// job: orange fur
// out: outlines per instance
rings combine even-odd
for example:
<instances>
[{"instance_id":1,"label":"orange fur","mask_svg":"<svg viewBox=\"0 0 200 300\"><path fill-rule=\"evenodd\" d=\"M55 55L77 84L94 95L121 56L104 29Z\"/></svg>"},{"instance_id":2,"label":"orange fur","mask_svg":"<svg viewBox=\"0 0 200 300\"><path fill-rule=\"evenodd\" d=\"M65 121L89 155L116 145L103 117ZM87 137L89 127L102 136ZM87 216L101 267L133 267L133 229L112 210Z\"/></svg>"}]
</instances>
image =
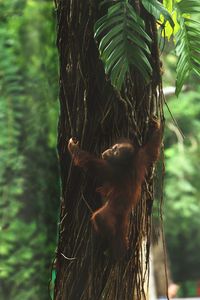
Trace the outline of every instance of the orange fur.
<instances>
[{"instance_id":1,"label":"orange fur","mask_svg":"<svg viewBox=\"0 0 200 300\"><path fill-rule=\"evenodd\" d=\"M92 224L95 231L98 234L110 244L114 257L118 259L124 256L128 248L128 228L131 211L136 205L141 195L141 187L150 166L158 159L162 133L158 120L152 119L149 126L149 131L147 136L147 140L144 146L138 148L130 142L117 144L102 153L102 159L96 158L87 152L79 149L78 141L77 143L71 138L68 144L68 148L76 165L85 168L94 170L97 176L103 176L104 184L96 190L98 191L105 200L105 204L93 213L91 219Z\"/></svg>"}]
</instances>

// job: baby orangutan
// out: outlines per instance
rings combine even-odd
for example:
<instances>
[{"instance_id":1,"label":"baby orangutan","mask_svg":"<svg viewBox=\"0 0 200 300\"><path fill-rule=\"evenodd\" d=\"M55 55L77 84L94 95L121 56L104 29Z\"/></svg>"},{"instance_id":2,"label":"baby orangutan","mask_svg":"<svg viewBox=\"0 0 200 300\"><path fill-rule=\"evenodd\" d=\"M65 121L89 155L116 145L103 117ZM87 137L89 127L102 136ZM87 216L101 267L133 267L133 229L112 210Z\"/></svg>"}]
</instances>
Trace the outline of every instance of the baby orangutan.
<instances>
[{"instance_id":1,"label":"baby orangutan","mask_svg":"<svg viewBox=\"0 0 200 300\"><path fill-rule=\"evenodd\" d=\"M93 213L91 219L95 232L97 233L110 244L114 256L117 260L124 255L128 248L128 231L129 219L131 211L136 205L141 195L141 187L146 175L153 163L155 163L158 158L162 135L162 132L160 124L155 118L151 118L149 125L149 129L147 135L146 143L140 147L131 143L131 141L116 144L102 153L102 158L97 158L91 154L80 149L78 141L71 138L68 143L68 148L75 165L92 171L103 180L102 186L97 189L97 192L99 192L105 200L105 204Z\"/></svg>"}]
</instances>

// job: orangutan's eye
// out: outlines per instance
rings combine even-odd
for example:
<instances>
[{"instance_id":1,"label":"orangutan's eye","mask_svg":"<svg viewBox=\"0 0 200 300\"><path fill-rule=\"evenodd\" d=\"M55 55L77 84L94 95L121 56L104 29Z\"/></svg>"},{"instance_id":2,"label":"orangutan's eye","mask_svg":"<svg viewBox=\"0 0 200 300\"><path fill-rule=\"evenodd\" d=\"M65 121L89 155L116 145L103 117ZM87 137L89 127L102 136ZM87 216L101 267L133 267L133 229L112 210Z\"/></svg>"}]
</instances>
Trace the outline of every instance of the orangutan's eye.
<instances>
[{"instance_id":1,"label":"orangutan's eye","mask_svg":"<svg viewBox=\"0 0 200 300\"><path fill-rule=\"evenodd\" d=\"M114 151L116 151L118 149L118 145L117 144L113 146L112 149Z\"/></svg>"},{"instance_id":2,"label":"orangutan's eye","mask_svg":"<svg viewBox=\"0 0 200 300\"><path fill-rule=\"evenodd\" d=\"M120 152L118 148L117 147L115 151L114 149L114 153L113 151L114 156L119 156L120 154Z\"/></svg>"}]
</instances>

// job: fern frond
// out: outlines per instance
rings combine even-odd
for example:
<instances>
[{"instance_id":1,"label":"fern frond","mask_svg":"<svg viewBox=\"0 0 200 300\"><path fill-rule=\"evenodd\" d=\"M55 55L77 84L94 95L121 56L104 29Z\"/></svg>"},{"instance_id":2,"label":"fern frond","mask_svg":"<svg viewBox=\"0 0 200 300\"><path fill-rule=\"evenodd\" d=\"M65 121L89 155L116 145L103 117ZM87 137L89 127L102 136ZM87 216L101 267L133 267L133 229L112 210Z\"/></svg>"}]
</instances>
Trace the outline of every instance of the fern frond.
<instances>
[{"instance_id":1,"label":"fern frond","mask_svg":"<svg viewBox=\"0 0 200 300\"><path fill-rule=\"evenodd\" d=\"M126 1L119 1L111 5L106 15L101 18L96 22L94 30L95 32L94 36L99 43L99 48L100 56L104 64L106 74L108 74L111 80L113 86L120 90L127 75L130 71L130 67L134 66L142 76L147 83L150 79L152 68L149 60L150 54L149 45L152 41L145 31L144 22L136 13L132 5L131 5Z\"/></svg>"},{"instance_id":2,"label":"fern frond","mask_svg":"<svg viewBox=\"0 0 200 300\"><path fill-rule=\"evenodd\" d=\"M177 66L176 71L177 71L176 86L176 95L178 96L181 90L186 79L192 71L198 75L196 76L200 76L200 23L194 19L194 14L199 13L200 11L200 4L199 0L183 0L176 3L174 8L177 10L179 23L180 25L180 29L175 36L175 43L176 51L178 58Z\"/></svg>"}]
</instances>

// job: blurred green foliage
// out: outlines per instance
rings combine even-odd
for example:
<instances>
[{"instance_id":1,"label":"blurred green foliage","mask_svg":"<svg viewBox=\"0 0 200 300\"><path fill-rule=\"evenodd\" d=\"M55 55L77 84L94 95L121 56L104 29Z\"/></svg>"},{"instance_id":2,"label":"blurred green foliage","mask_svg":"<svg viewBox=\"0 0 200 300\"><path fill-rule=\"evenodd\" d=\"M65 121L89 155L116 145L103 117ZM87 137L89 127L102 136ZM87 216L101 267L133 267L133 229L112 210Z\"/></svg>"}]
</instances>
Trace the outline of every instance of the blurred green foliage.
<instances>
[{"instance_id":1,"label":"blurred green foliage","mask_svg":"<svg viewBox=\"0 0 200 300\"><path fill-rule=\"evenodd\" d=\"M176 282L183 282L187 280L199 280L200 259L199 255L200 243L200 220L199 216L200 208L200 151L200 89L197 82L194 80L190 82L189 90L180 94L179 99L173 97L166 100L174 117L178 123L180 128L184 135L184 138L174 123L167 109L165 113L166 119L165 141L166 173L164 194L166 199L164 212L165 214L165 226L166 236L170 259L173 278ZM166 58L167 66L167 74L173 73L174 59L171 55Z\"/></svg>"},{"instance_id":2,"label":"blurred green foliage","mask_svg":"<svg viewBox=\"0 0 200 300\"><path fill-rule=\"evenodd\" d=\"M59 184L58 167L56 151L56 124L58 115L57 92L58 88L57 67L58 63L55 42L55 30L53 5L52 1L20 0L0 1L0 136L0 217L1 221L0 240L0 253L1 257L0 264L0 299L15 300L42 300L49 299L48 290L48 281L51 276L51 263L54 254L56 242L56 228L59 197Z\"/></svg>"}]
</instances>

